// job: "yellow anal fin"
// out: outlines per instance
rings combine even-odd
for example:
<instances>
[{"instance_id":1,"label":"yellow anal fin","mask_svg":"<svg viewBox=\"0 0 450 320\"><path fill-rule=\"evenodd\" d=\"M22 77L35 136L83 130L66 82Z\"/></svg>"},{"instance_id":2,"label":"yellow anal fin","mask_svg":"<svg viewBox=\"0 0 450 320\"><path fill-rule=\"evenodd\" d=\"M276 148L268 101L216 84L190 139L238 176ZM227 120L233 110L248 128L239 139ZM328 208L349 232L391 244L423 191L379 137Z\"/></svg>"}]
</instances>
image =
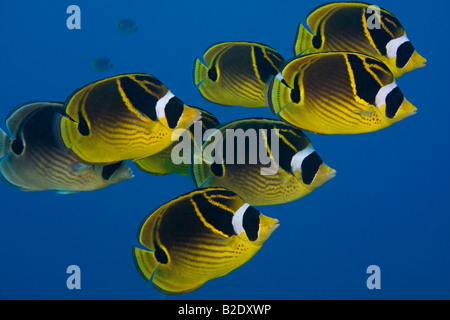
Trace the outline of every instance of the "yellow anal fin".
<instances>
[{"instance_id":1,"label":"yellow anal fin","mask_svg":"<svg viewBox=\"0 0 450 320\"><path fill-rule=\"evenodd\" d=\"M156 273L153 279L152 284L157 290L165 294L170 295L176 295L191 292L201 287L205 283L203 282L199 284L197 283L189 285L190 284L179 283L170 279L166 279L164 276L160 276Z\"/></svg>"},{"instance_id":2,"label":"yellow anal fin","mask_svg":"<svg viewBox=\"0 0 450 320\"><path fill-rule=\"evenodd\" d=\"M304 51L311 48L312 46L312 38L315 36L309 32L303 25L303 24L299 23L293 47L294 55L298 55L302 53Z\"/></svg>"},{"instance_id":3,"label":"yellow anal fin","mask_svg":"<svg viewBox=\"0 0 450 320\"><path fill-rule=\"evenodd\" d=\"M155 257L154 252L149 251L134 247L132 252L133 254L133 259L136 267L141 276L147 281L150 280L156 268L159 264Z\"/></svg>"}]
</instances>

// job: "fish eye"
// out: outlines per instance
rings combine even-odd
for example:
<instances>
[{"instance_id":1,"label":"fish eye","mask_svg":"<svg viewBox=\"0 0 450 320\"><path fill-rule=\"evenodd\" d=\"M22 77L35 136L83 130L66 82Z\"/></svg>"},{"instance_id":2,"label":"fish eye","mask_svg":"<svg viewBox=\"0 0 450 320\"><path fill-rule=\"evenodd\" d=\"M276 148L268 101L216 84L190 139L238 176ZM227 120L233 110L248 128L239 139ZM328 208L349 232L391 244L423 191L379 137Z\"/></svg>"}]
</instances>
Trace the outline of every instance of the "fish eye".
<instances>
[{"instance_id":1,"label":"fish eye","mask_svg":"<svg viewBox=\"0 0 450 320\"><path fill-rule=\"evenodd\" d=\"M20 155L22 154L24 150L24 146L22 140L18 138L11 143L11 149L16 155Z\"/></svg>"},{"instance_id":2,"label":"fish eye","mask_svg":"<svg viewBox=\"0 0 450 320\"><path fill-rule=\"evenodd\" d=\"M215 67L211 67L208 71L208 78L213 81L215 82L217 80L218 76L217 71Z\"/></svg>"},{"instance_id":3,"label":"fish eye","mask_svg":"<svg viewBox=\"0 0 450 320\"><path fill-rule=\"evenodd\" d=\"M307 184L308 185L312 183L323 161L317 153L318 152L313 152L304 159L301 165L302 177L303 183Z\"/></svg>"},{"instance_id":4,"label":"fish eye","mask_svg":"<svg viewBox=\"0 0 450 320\"><path fill-rule=\"evenodd\" d=\"M396 64L397 68L404 68L412 56L415 50L411 42L410 41L406 41L399 46L397 50L397 55Z\"/></svg>"},{"instance_id":5,"label":"fish eye","mask_svg":"<svg viewBox=\"0 0 450 320\"><path fill-rule=\"evenodd\" d=\"M403 103L404 99L404 95L400 89L399 87L396 87L386 95L386 116L391 119L394 118L397 112Z\"/></svg>"},{"instance_id":6,"label":"fish eye","mask_svg":"<svg viewBox=\"0 0 450 320\"><path fill-rule=\"evenodd\" d=\"M79 133L83 136L87 136L90 134L90 130L88 125L86 121L82 115L80 110L79 114L79 118L78 129Z\"/></svg>"}]
</instances>

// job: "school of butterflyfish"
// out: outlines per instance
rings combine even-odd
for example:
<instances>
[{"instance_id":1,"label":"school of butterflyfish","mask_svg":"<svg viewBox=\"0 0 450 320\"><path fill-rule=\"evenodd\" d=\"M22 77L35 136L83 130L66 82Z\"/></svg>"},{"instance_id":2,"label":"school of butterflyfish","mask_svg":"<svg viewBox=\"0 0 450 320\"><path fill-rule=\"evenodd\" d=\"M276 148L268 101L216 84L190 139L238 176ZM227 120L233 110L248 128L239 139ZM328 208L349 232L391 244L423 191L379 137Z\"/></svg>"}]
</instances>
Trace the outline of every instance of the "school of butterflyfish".
<instances>
[{"instance_id":1,"label":"school of butterflyfish","mask_svg":"<svg viewBox=\"0 0 450 320\"><path fill-rule=\"evenodd\" d=\"M263 215L254 206L283 204L303 197L335 176L335 171L324 162L303 131L322 134L354 134L372 132L385 128L415 113L416 109L405 97L395 81L397 77L424 65L425 61L415 50L398 19L391 13L381 8L374 10L364 2L333 2L318 7L307 16L308 29L300 23L294 42L294 57L287 61L274 49L267 45L253 42L224 42L213 45L204 52L203 61L196 59L194 63L193 80L202 97L211 102L225 106L266 107L281 120L266 118L241 119L223 124L207 110L187 105L154 76L138 73L117 75L88 84L75 91L63 102L35 101L19 105L10 112L5 122L10 135L1 130L0 147L0 172L3 181L24 191L54 190L63 193L97 190L132 178L133 174L126 161L131 160L141 171L158 175L175 174L192 176L196 189L178 197L161 206L144 219L139 229L138 239L144 248L133 247L133 256L137 270L161 292L175 294L191 292L210 280L224 275L249 261L278 226L278 220ZM246 141L253 141L230 149L222 147L236 141L236 132L244 133ZM118 25L132 33L138 28L125 19ZM182 150L179 146L186 138L188 147Z\"/></svg>"}]
</instances>

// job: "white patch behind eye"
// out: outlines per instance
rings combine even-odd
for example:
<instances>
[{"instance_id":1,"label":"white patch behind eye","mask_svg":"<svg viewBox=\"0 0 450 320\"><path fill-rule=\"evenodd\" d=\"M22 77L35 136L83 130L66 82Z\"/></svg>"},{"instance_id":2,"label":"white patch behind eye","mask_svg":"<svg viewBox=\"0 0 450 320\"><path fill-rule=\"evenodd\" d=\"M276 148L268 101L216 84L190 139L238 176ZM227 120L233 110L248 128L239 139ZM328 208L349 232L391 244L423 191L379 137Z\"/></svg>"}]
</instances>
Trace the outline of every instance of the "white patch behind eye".
<instances>
[{"instance_id":1,"label":"white patch behind eye","mask_svg":"<svg viewBox=\"0 0 450 320\"><path fill-rule=\"evenodd\" d=\"M314 152L315 152L314 148L310 146L309 146L304 149L298 152L292 157L291 162L291 167L292 171L296 171L301 169L301 166L305 158Z\"/></svg>"},{"instance_id":2,"label":"white patch behind eye","mask_svg":"<svg viewBox=\"0 0 450 320\"><path fill-rule=\"evenodd\" d=\"M247 203L244 203L235 213L232 220L233 230L234 228L235 233L239 235L241 232L245 232L244 228L243 227L243 218L246 211L248 207L250 207L251 206Z\"/></svg>"},{"instance_id":3,"label":"white patch behind eye","mask_svg":"<svg viewBox=\"0 0 450 320\"><path fill-rule=\"evenodd\" d=\"M379 108L383 105L386 104L386 98L389 93L397 87L397 85L395 81L393 82L382 87L381 87L376 96L375 101L376 107Z\"/></svg>"},{"instance_id":4,"label":"white patch behind eye","mask_svg":"<svg viewBox=\"0 0 450 320\"><path fill-rule=\"evenodd\" d=\"M284 79L281 73L281 72L277 74L276 77L279 81L283 81Z\"/></svg>"},{"instance_id":5,"label":"white patch behind eye","mask_svg":"<svg viewBox=\"0 0 450 320\"><path fill-rule=\"evenodd\" d=\"M403 36L393 39L388 42L386 46L387 51L387 55L389 58L393 58L397 56L397 51L398 49L401 45L409 40L406 35L405 33Z\"/></svg>"},{"instance_id":6,"label":"white patch behind eye","mask_svg":"<svg viewBox=\"0 0 450 320\"><path fill-rule=\"evenodd\" d=\"M169 90L163 97L158 100L155 109L156 107L156 113L158 118L164 118L165 116L165 108L170 99L174 97L174 94Z\"/></svg>"}]
</instances>

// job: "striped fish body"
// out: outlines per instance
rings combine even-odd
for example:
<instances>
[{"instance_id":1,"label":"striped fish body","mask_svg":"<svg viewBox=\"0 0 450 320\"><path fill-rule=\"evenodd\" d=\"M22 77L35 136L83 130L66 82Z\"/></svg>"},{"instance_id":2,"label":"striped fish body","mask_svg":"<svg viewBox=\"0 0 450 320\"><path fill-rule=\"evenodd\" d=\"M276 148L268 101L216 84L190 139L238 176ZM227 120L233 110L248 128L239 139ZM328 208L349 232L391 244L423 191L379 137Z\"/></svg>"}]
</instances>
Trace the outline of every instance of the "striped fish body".
<instances>
[{"instance_id":1,"label":"striped fish body","mask_svg":"<svg viewBox=\"0 0 450 320\"><path fill-rule=\"evenodd\" d=\"M219 127L223 140L213 139L204 143L203 147L204 151L211 148L215 149L215 155L221 153L222 157L210 159L206 151L201 161L194 160L192 167L192 176L197 187L222 187L234 192L240 196L252 206L281 204L294 201L308 194L335 176L335 170L326 165L314 150L308 137L299 129L294 128L278 120L259 118L251 118L231 122ZM230 151L235 153L230 157Z\"/></svg>"},{"instance_id":2,"label":"striped fish body","mask_svg":"<svg viewBox=\"0 0 450 320\"><path fill-rule=\"evenodd\" d=\"M272 112L291 125L316 133L325 134L353 134L370 132L380 130L415 113L416 109L404 96L387 66L379 60L363 54L344 52L323 53L309 54L295 58L288 62L280 74L272 80L268 92L268 102Z\"/></svg>"},{"instance_id":3,"label":"striped fish body","mask_svg":"<svg viewBox=\"0 0 450 320\"><path fill-rule=\"evenodd\" d=\"M66 117L62 117L58 127L61 141L81 162L93 164L107 164L128 159L137 159L149 156L165 149L172 143L172 139L178 138L182 131L190 127L201 116L197 111L187 106L170 92L167 87L154 77L146 74L127 74L104 79L90 84L74 92L67 100L65 106Z\"/></svg>"},{"instance_id":4,"label":"striped fish body","mask_svg":"<svg viewBox=\"0 0 450 320\"><path fill-rule=\"evenodd\" d=\"M310 53L334 51L349 51L363 53L374 57L384 62L389 68L396 78L425 64L426 60L418 54L409 40L403 27L397 18L387 10L360 2L332 2L321 6L312 11L307 18L307 24L313 33L312 35L301 23L298 29L294 45L294 52L296 56L306 50Z\"/></svg>"},{"instance_id":5,"label":"striped fish body","mask_svg":"<svg viewBox=\"0 0 450 320\"><path fill-rule=\"evenodd\" d=\"M281 55L272 48L263 44L251 42L224 42L212 46L205 52L204 57L205 65L198 59L195 60L194 71L194 83L198 88L202 96L209 101L222 105L229 106L260 107L266 106L265 101L265 91L268 80L280 71L285 61Z\"/></svg>"},{"instance_id":6,"label":"striped fish body","mask_svg":"<svg viewBox=\"0 0 450 320\"><path fill-rule=\"evenodd\" d=\"M190 292L200 287L206 282L212 279L223 276L242 265L250 260L277 227L278 220L267 217L261 214L235 194L227 190L219 188L209 188L196 190L181 196L160 207L144 220L138 233L139 241L149 250L138 248L133 248L133 256L137 269L145 280L152 280L153 285L160 291L167 294L177 294Z\"/></svg>"},{"instance_id":7,"label":"striped fish body","mask_svg":"<svg viewBox=\"0 0 450 320\"><path fill-rule=\"evenodd\" d=\"M66 193L95 190L132 178L131 169L124 163L119 163L109 166L88 166L80 163L64 148L60 145L56 133L55 124L63 111L63 104L55 102L34 102L21 105L11 113L7 120L7 126L13 137L10 144L10 150L0 163L0 170L3 181L24 191L34 191L55 190L61 193Z\"/></svg>"},{"instance_id":8,"label":"striped fish body","mask_svg":"<svg viewBox=\"0 0 450 320\"><path fill-rule=\"evenodd\" d=\"M201 119L195 123L180 137L180 141L174 142L167 148L160 152L145 158L135 160L134 163L139 169L145 172L156 175L165 175L174 173L182 175L188 175L192 156L196 151L201 149L201 143L196 143L194 134L199 134L201 140L206 130L217 127L220 124L217 118L212 114L205 110L195 107L191 107L201 112ZM174 163L172 159L174 148L178 143L182 143L185 136L189 137L190 152L182 155L176 152L175 156L182 158L181 163ZM198 133L195 132L195 127L198 123L201 127L201 131Z\"/></svg>"}]
</instances>

